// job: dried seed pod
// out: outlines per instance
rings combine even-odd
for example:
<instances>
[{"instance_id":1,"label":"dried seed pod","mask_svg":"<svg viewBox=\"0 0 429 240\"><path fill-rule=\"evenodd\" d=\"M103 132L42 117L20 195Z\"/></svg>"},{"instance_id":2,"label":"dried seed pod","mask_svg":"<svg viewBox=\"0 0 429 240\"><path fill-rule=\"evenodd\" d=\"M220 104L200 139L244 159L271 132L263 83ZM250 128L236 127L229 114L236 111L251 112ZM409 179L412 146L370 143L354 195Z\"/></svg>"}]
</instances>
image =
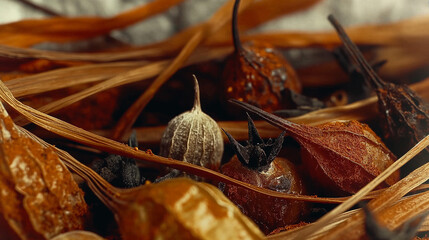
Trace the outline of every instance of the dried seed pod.
<instances>
[{"instance_id":1,"label":"dried seed pod","mask_svg":"<svg viewBox=\"0 0 429 240\"><path fill-rule=\"evenodd\" d=\"M296 92L301 92L301 85L294 70L288 62L274 47L269 44L265 43L248 42L243 45L241 45L237 28L237 13L240 0L236 0L234 7L232 20L233 38L235 50L227 62L224 74L226 93L227 98L232 98L247 102L257 106L269 112L287 107L283 102L282 93L284 89L290 89Z\"/></svg>"},{"instance_id":2,"label":"dried seed pod","mask_svg":"<svg viewBox=\"0 0 429 240\"><path fill-rule=\"evenodd\" d=\"M22 239L48 239L60 233L72 230L82 229L84 224L84 216L87 211L87 206L83 198L83 193L74 181L72 175L51 148L47 148L24 134L13 122L0 102L0 187L1 191L0 198L0 225L0 229L10 228Z\"/></svg>"},{"instance_id":3,"label":"dried seed pod","mask_svg":"<svg viewBox=\"0 0 429 240\"><path fill-rule=\"evenodd\" d=\"M133 194L126 194L129 198L125 206L119 206L119 211L115 212L123 239L262 239L263 235L254 223L240 213L239 209L224 196L221 191L212 185L206 183L198 182L185 178L178 178L164 181L160 183L147 185L140 187L138 191L133 191Z\"/></svg>"},{"instance_id":4,"label":"dried seed pod","mask_svg":"<svg viewBox=\"0 0 429 240\"><path fill-rule=\"evenodd\" d=\"M395 150L399 156L401 155L429 134L429 104L422 99L412 90L408 86L404 85L390 83L383 81L368 63L357 47L350 39L342 27L331 14L328 18L336 30L344 45L345 53L356 65L368 84L375 90L378 97L378 105L380 113L383 115L383 130L386 138L395 143ZM427 162L427 158L421 161ZM425 152L429 152L428 147Z\"/></svg>"},{"instance_id":5,"label":"dried seed pod","mask_svg":"<svg viewBox=\"0 0 429 240\"><path fill-rule=\"evenodd\" d=\"M344 195L350 193L355 193L372 180L392 164L396 158L373 131L367 125L354 121L345 121L333 122L314 127L291 122L269 113L249 104L235 100L231 101L247 110L257 114L272 124L284 130L301 145L301 156L303 163L307 165L307 169L311 178L324 189L339 195ZM391 185L399 180L399 172L394 172L381 186Z\"/></svg>"},{"instance_id":6,"label":"dried seed pod","mask_svg":"<svg viewBox=\"0 0 429 240\"><path fill-rule=\"evenodd\" d=\"M274 141L271 139L264 141L259 135L250 116L248 116L249 134L248 144L244 146L239 143L229 134L225 131L236 153L230 161L221 167L221 172L226 175L238 180L244 181L253 185L281 192L293 194L304 194L305 190L302 180L292 163L286 159L277 156L282 147L284 132ZM274 198L250 191L239 187L226 184L223 188L224 194L241 209L243 213L252 219L260 228L263 232L267 234L278 228L297 222L301 215L305 214L306 210L306 203L300 201L296 201Z\"/></svg>"},{"instance_id":7,"label":"dried seed pod","mask_svg":"<svg viewBox=\"0 0 429 240\"><path fill-rule=\"evenodd\" d=\"M224 147L221 132L219 127L215 121L201 110L199 87L196 77L194 75L195 85L195 96L194 105L192 109L179 115L171 120L168 125L161 138L160 153L161 156L168 157L208 168L215 170L219 169Z\"/></svg>"},{"instance_id":8,"label":"dried seed pod","mask_svg":"<svg viewBox=\"0 0 429 240\"><path fill-rule=\"evenodd\" d=\"M94 233L86 231L69 231L71 232L64 233L57 236L51 239L52 240L104 240L106 239Z\"/></svg>"}]
</instances>

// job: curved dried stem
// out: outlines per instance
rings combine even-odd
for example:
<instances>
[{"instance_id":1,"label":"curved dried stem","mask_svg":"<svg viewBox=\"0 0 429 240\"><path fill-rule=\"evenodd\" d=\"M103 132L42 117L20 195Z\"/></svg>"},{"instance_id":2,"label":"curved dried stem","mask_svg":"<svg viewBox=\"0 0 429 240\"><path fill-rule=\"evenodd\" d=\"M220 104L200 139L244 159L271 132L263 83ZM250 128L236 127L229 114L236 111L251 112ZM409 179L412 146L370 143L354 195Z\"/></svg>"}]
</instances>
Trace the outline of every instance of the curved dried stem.
<instances>
[{"instance_id":1,"label":"curved dried stem","mask_svg":"<svg viewBox=\"0 0 429 240\"><path fill-rule=\"evenodd\" d=\"M274 191L262 188L243 182L234 179L209 169L184 162L158 156L149 151L149 152L140 151L118 142L99 136L43 113L23 104L14 98L12 94L6 87L3 82L0 82L0 98L17 111L34 123L47 130L66 138L94 148L99 150L132 158L168 167L177 169L212 180L216 182L222 182L242 187L249 190L273 197L314 202L331 203L339 203L343 202L348 198L320 198L316 196L310 196L287 194Z\"/></svg>"}]
</instances>

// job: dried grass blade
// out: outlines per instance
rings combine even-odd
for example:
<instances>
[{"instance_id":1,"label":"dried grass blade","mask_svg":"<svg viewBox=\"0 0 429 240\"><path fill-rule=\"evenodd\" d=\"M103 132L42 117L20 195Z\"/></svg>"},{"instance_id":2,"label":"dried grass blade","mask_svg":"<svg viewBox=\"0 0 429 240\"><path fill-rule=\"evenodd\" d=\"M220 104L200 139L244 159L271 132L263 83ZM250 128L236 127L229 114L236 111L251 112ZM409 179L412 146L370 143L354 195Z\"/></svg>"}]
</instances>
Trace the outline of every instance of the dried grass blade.
<instances>
[{"instance_id":1,"label":"dried grass blade","mask_svg":"<svg viewBox=\"0 0 429 240\"><path fill-rule=\"evenodd\" d=\"M297 235L297 239L304 239L321 229L325 225L331 221L338 215L347 210L357 203L367 194L386 179L394 172L398 170L402 166L409 161L416 155L425 148L429 145L429 135L422 139L422 140L395 162L379 175L372 181L360 190L346 201L335 208L321 218L310 227L302 231Z\"/></svg>"},{"instance_id":2,"label":"dried grass blade","mask_svg":"<svg viewBox=\"0 0 429 240\"><path fill-rule=\"evenodd\" d=\"M124 72L146 65L148 62L138 61L133 62L120 62L114 63L94 64L58 69L28 76L14 79L5 82L6 85L14 95L17 98L21 97L69 87L81 84L101 81L112 77L122 72Z\"/></svg>"},{"instance_id":3,"label":"dried grass blade","mask_svg":"<svg viewBox=\"0 0 429 240\"><path fill-rule=\"evenodd\" d=\"M143 59L145 58L166 57L171 54L168 49L159 49L161 48L153 49L147 48L141 49L137 49L130 47L124 50L113 52L106 52L84 53L75 53L54 51L34 49L23 48L11 46L0 44L0 56L8 58L25 59L32 58L52 60L71 61L79 61L102 62L109 62L123 60Z\"/></svg>"},{"instance_id":4,"label":"dried grass blade","mask_svg":"<svg viewBox=\"0 0 429 240\"><path fill-rule=\"evenodd\" d=\"M39 108L38 110L45 113L50 113L56 111L72 104L94 94L102 91L108 89L119 86L125 84L134 82L146 79L156 76L168 63L168 61L159 61L122 73L119 74L109 79L85 89L81 91L58 100L50 103ZM21 116L17 116L14 120L16 124L22 126L28 124L28 120Z\"/></svg>"},{"instance_id":5,"label":"dried grass blade","mask_svg":"<svg viewBox=\"0 0 429 240\"><path fill-rule=\"evenodd\" d=\"M126 145L97 135L77 127L31 108L15 99L12 94L0 80L0 98L10 106L24 116L37 125L45 129L68 139L99 150L141 160L147 162L177 169L196 175L210 179L214 181L240 186L251 191L274 197L315 202L330 203L339 203L344 202L345 198L319 198L314 196L310 196L287 194L257 187L247 183L239 181L209 169L181 161L166 158L158 156L150 152L139 151Z\"/></svg>"},{"instance_id":6,"label":"dried grass blade","mask_svg":"<svg viewBox=\"0 0 429 240\"><path fill-rule=\"evenodd\" d=\"M64 42L85 39L109 33L112 30L125 27L159 13L163 12L173 6L183 1L181 0L155 0L144 5L119 14L111 18L91 17L83 17L69 18L59 17L47 19L31 20L25 20L8 24L0 25L0 43L12 46L28 47L38 43L46 41L53 42Z\"/></svg>"},{"instance_id":7,"label":"dried grass blade","mask_svg":"<svg viewBox=\"0 0 429 240\"><path fill-rule=\"evenodd\" d=\"M169 61L160 61L151 63L139 68L133 69L129 71L121 73L113 77L82 91L50 103L38 109L40 111L46 113L50 113L63 108L83 99L90 96L107 89L130 83L147 79L158 75L167 65ZM194 53L184 65L188 65L197 62L217 58L226 54L232 50L229 47L220 51L215 51L202 49ZM30 122L21 116L14 118L14 119L17 124L22 126L27 124Z\"/></svg>"},{"instance_id":8,"label":"dried grass blade","mask_svg":"<svg viewBox=\"0 0 429 240\"><path fill-rule=\"evenodd\" d=\"M120 139L126 131L130 129L141 112L158 90L186 61L201 42L213 33L230 21L232 15L230 12L233 5L233 1L228 1L206 22L205 26L195 33L195 34L183 48L173 61L153 82L148 88L132 105L119 120L113 131L112 139ZM250 4L251 0L242 2L240 10L246 7Z\"/></svg>"},{"instance_id":9,"label":"dried grass blade","mask_svg":"<svg viewBox=\"0 0 429 240\"><path fill-rule=\"evenodd\" d=\"M429 37L429 33L426 31L426 27L429 23L429 16L420 16L414 18L387 24L379 24L365 25L353 27L348 27L347 31L350 37L356 44L365 45L397 46L410 47L413 45L421 45L426 43ZM341 45L341 41L337 37L335 31L319 32L297 32L287 31L281 32L277 31L274 33L263 33L241 36L242 41L247 41L252 40L270 43L277 47L286 48L319 47L330 48ZM204 43L208 46L217 46L230 44L230 39L226 36L211 39Z\"/></svg>"},{"instance_id":10,"label":"dried grass blade","mask_svg":"<svg viewBox=\"0 0 429 240\"><path fill-rule=\"evenodd\" d=\"M285 118L288 120L297 123L312 125L312 126L338 120L353 120L364 121L377 116L378 110L376 105L377 101L377 97L372 97L357 102L342 106L326 108L311 112L298 117L290 118ZM138 135L138 141L143 144L149 145L159 143L163 132L166 126L158 126L154 127L146 127L136 128ZM246 140L248 137L248 131L247 122L243 121L218 121L219 126L236 137L237 140ZM255 121L256 126L262 138L276 138L281 132L278 128L274 127L265 121ZM429 78L420 82L410 85L410 87L426 100L429 100ZM96 132L103 136L111 136L111 131L105 130L101 130ZM120 139L125 142L125 138ZM124 135L129 135L129 131L128 133Z\"/></svg>"},{"instance_id":11,"label":"dried grass blade","mask_svg":"<svg viewBox=\"0 0 429 240\"><path fill-rule=\"evenodd\" d=\"M269 21L278 17L306 9L320 2L320 0L298 0L288 1L266 0L261 0L259 1L255 1L248 7L241 12L238 16L238 28L240 32L243 32L250 29ZM225 25L214 34L212 36L208 41L210 42L225 41L231 43L232 39L231 32L231 28L229 25Z\"/></svg>"}]
</instances>

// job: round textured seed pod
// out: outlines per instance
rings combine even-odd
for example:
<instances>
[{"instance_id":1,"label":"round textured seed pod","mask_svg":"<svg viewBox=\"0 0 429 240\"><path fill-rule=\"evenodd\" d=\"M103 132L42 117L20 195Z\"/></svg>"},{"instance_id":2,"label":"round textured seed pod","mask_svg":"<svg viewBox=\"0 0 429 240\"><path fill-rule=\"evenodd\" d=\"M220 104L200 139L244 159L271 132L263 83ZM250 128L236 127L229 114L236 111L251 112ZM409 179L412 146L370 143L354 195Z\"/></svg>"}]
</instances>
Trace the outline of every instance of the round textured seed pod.
<instances>
[{"instance_id":1,"label":"round textured seed pod","mask_svg":"<svg viewBox=\"0 0 429 240\"><path fill-rule=\"evenodd\" d=\"M224 147L221 132L219 127L215 121L201 110L199 88L198 81L194 75L195 85L195 98L194 105L192 109L177 116L170 121L161 139L160 154L161 156L168 157L208 168L215 170L219 169Z\"/></svg>"}]
</instances>

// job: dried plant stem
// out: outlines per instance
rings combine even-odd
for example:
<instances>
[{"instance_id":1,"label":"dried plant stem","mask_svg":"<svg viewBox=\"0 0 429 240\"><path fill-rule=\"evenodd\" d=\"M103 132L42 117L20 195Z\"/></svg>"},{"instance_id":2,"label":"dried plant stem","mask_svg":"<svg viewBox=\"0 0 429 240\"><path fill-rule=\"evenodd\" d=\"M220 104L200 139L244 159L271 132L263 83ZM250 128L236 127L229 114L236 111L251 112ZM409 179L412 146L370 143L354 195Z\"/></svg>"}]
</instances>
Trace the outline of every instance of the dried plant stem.
<instances>
[{"instance_id":1,"label":"dried plant stem","mask_svg":"<svg viewBox=\"0 0 429 240\"><path fill-rule=\"evenodd\" d=\"M46 113L50 113L56 111L94 94L110 88L116 87L121 85L138 81L152 77L156 76L168 63L168 61L160 61L154 63L119 74L109 79L90 87L83 90L77 93L73 94L61 99L50 103L39 108L39 111ZM17 116L14 120L16 124L21 126L25 125L29 123L26 119L21 116Z\"/></svg>"},{"instance_id":2,"label":"dried plant stem","mask_svg":"<svg viewBox=\"0 0 429 240\"><path fill-rule=\"evenodd\" d=\"M159 74L168 64L168 60L163 61L158 61L142 66L142 67L119 73L113 77L81 91L50 103L38 109L40 111L46 113L50 113L63 108L85 98L107 89L139 81L146 80ZM206 51L202 49L202 50L194 52L194 53L184 65L189 65L201 61L212 59L231 51L233 49L226 49L223 51L216 52L212 51ZM21 116L13 119L18 125L23 126L30 122ZM51 87L38 84L35 82L37 86L45 89L49 88L53 90ZM25 91L25 85L20 84L21 91ZM61 88L61 84L53 84L56 88ZM38 82L44 82L44 78L38 78ZM61 74L67 74L68 72L65 68ZM73 81L72 77L69 81ZM66 85L71 83L65 83Z\"/></svg>"},{"instance_id":3,"label":"dried plant stem","mask_svg":"<svg viewBox=\"0 0 429 240\"><path fill-rule=\"evenodd\" d=\"M130 129L141 112L162 85L181 67L200 43L208 37L211 33L215 32L229 21L231 17L227 17L225 9L231 9L233 1L229 1L221 7L206 23L205 27L196 32L194 36L190 39L173 61L153 82L148 88L133 104L120 119L113 131L112 139L120 139L126 131ZM244 6L248 6L251 1L245 1Z\"/></svg>"},{"instance_id":4,"label":"dried plant stem","mask_svg":"<svg viewBox=\"0 0 429 240\"><path fill-rule=\"evenodd\" d=\"M429 135L423 139L405 154L399 159L379 175L372 181L360 190L354 195L346 201L335 208L314 223L311 227L304 229L297 234L296 239L305 239L325 226L337 216L350 208L361 200L363 196L367 194L386 179L394 172L398 170L402 166L410 160L421 151L426 148L429 144Z\"/></svg>"},{"instance_id":5,"label":"dried plant stem","mask_svg":"<svg viewBox=\"0 0 429 240\"><path fill-rule=\"evenodd\" d=\"M19 78L13 79L5 82L6 85L14 95L17 98L21 97L69 87L81 84L96 82L111 78L123 72L126 72L139 67L147 65L149 62L141 61L136 61L132 62L119 62L111 63L91 64L80 66L71 67L54 70Z\"/></svg>"},{"instance_id":6,"label":"dried plant stem","mask_svg":"<svg viewBox=\"0 0 429 240\"><path fill-rule=\"evenodd\" d=\"M158 90L180 67L183 62L187 59L198 44L202 41L204 32L200 31L193 37L183 49L182 51L174 60L153 82L144 93L144 94L139 97L120 119L115 128L113 132L112 138L117 139L121 138L126 131L130 129L141 112L147 104L152 98Z\"/></svg>"},{"instance_id":7,"label":"dried plant stem","mask_svg":"<svg viewBox=\"0 0 429 240\"><path fill-rule=\"evenodd\" d=\"M181 170L189 173L210 179L216 182L222 182L242 187L246 189L266 195L280 198L315 202L330 203L339 203L344 202L346 198L319 198L315 196L310 196L287 194L257 187L247 183L236 180L212 170L184 162L158 156L150 152L139 151L124 144L99 136L43 113L23 104L14 98L12 94L0 80L0 98L17 111L26 117L32 122L49 131L57 134L70 140L92 147L96 149L114 154L119 154L130 158L134 158L145 162L152 163Z\"/></svg>"}]
</instances>

